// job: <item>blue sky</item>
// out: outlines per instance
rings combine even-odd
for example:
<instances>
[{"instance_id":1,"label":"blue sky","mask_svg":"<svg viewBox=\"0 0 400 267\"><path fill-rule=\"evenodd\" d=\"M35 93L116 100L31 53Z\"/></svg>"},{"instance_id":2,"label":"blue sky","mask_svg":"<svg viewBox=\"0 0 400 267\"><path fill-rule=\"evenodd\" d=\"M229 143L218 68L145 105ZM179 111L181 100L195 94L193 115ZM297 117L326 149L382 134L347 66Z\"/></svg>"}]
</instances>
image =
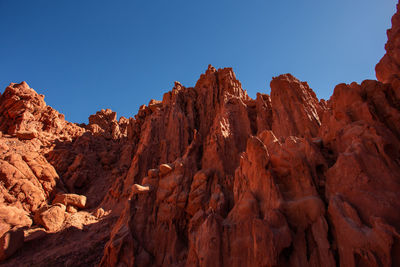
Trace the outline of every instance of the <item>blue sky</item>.
<instances>
[{"instance_id":1,"label":"blue sky","mask_svg":"<svg viewBox=\"0 0 400 267\"><path fill-rule=\"evenodd\" d=\"M333 1L309 0L294 0L278 1L274 0L184 1L169 0L157 1L116 1L88 0L82 1L0 0L0 89L1 93L9 83L25 81L38 92L45 95L46 103L61 112L72 122L87 122L88 116L103 108L110 108L122 116L130 117L136 114L139 106L148 103L151 98L162 100L162 94L172 89L174 81L180 81L185 87L193 86L210 63L217 68L233 67L237 77L252 98L258 92L268 93L271 77L290 72L301 80L308 82L320 98L329 98L336 84L375 78L374 67L384 53L384 45L387 39L385 30L390 27L390 20L395 11L396 0L337 0Z\"/></svg>"}]
</instances>

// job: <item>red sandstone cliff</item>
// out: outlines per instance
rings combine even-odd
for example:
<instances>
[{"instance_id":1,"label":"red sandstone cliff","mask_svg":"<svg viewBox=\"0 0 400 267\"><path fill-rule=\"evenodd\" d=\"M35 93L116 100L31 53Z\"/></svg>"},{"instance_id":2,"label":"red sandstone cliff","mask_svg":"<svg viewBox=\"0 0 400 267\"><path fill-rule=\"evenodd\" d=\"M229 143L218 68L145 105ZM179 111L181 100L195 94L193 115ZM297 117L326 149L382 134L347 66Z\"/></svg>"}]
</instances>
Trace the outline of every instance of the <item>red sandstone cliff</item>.
<instances>
[{"instance_id":1,"label":"red sandstone cliff","mask_svg":"<svg viewBox=\"0 0 400 267\"><path fill-rule=\"evenodd\" d=\"M329 101L319 101L310 87L288 73L272 79L270 95L258 93L255 100L248 96L230 68L216 70L211 65L194 86L187 88L177 82L161 101L152 100L147 106L143 105L134 118L116 120L116 114L107 109L90 116L88 125L78 125L64 121L64 116L45 104L43 96L38 94L25 83L9 85L0 98L0 261L5 266L317 266L400 266L400 101L400 75L397 40L400 36L399 11L392 19L393 27L388 33L387 53L376 67L378 81L337 85Z\"/></svg>"}]
</instances>

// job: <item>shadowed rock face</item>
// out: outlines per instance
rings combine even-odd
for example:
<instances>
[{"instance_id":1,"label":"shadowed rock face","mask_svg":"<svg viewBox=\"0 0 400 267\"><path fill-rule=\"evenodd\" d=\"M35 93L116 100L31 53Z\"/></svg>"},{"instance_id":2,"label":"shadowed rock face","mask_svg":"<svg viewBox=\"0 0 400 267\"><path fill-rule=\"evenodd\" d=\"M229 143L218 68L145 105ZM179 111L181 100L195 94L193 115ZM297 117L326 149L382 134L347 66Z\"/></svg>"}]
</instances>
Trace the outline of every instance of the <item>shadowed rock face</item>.
<instances>
[{"instance_id":1,"label":"shadowed rock face","mask_svg":"<svg viewBox=\"0 0 400 267\"><path fill-rule=\"evenodd\" d=\"M331 266L400 266L400 84L395 42L399 38L398 12L393 18L393 27L388 33L387 53L376 68L379 81L368 80L358 84L338 84L329 101L318 100L309 86L287 73L271 80L271 96L259 93L254 101L248 96L230 68L216 70L210 65L194 87L185 87L176 81L172 90L164 94L162 101L151 100L147 106L143 105L134 118L116 120L115 111L103 110L89 117L89 125L67 123L62 115L45 104L43 96L38 94L25 83L9 85L0 98L0 258L5 266Z\"/></svg>"}]
</instances>

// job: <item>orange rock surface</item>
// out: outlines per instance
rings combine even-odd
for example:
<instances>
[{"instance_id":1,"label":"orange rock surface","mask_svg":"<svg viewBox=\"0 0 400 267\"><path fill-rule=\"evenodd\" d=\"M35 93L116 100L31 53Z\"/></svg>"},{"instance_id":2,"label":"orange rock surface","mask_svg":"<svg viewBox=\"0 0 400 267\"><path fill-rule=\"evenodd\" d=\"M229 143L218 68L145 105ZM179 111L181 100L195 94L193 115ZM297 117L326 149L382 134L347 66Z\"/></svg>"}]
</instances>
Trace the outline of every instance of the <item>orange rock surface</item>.
<instances>
[{"instance_id":1,"label":"orange rock surface","mask_svg":"<svg viewBox=\"0 0 400 267\"><path fill-rule=\"evenodd\" d=\"M176 81L172 90L164 94L162 101L151 100L148 105L141 106L135 118L118 118L112 110L102 110L90 116L88 125L68 123L63 115L46 105L43 95L39 95L24 82L10 85L0 97L0 258L2 266L277 266L400 266L400 67L400 55L397 43L400 38L400 11L393 16L385 55L376 67L378 81L368 80L361 83L339 84L328 101L318 99L308 84L286 73L271 80L271 95L259 93L256 99L249 98L231 68L216 69L210 65L194 87L185 87Z\"/></svg>"}]
</instances>

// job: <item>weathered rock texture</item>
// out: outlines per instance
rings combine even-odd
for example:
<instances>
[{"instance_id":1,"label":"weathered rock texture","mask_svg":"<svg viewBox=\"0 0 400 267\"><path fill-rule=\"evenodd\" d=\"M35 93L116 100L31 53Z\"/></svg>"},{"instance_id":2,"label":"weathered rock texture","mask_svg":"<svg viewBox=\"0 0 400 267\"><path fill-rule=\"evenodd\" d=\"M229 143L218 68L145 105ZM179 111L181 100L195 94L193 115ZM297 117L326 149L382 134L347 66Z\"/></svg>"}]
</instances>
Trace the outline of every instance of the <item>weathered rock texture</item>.
<instances>
[{"instance_id":1,"label":"weathered rock texture","mask_svg":"<svg viewBox=\"0 0 400 267\"><path fill-rule=\"evenodd\" d=\"M337 85L329 101L319 101L310 86L287 73L271 80L271 96L260 93L252 100L243 89L231 68L217 70L210 65L194 87L185 87L176 81L173 90L164 94L162 101L151 100L148 106L143 105L134 118L116 120L116 112L102 110L91 116L88 125L67 123L61 114L45 104L43 96L38 94L25 83L9 85L0 98L0 258L5 266L300 266L400 266L400 61L398 43L400 39L400 12L393 17L393 27L388 33L387 53L376 68L378 81Z\"/></svg>"}]
</instances>

